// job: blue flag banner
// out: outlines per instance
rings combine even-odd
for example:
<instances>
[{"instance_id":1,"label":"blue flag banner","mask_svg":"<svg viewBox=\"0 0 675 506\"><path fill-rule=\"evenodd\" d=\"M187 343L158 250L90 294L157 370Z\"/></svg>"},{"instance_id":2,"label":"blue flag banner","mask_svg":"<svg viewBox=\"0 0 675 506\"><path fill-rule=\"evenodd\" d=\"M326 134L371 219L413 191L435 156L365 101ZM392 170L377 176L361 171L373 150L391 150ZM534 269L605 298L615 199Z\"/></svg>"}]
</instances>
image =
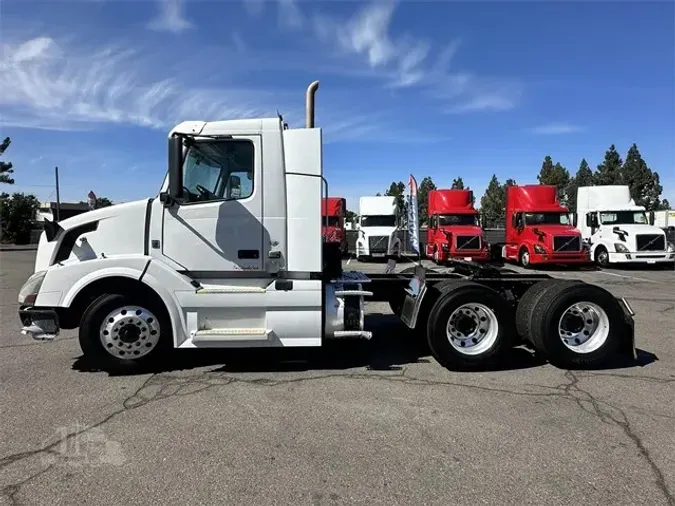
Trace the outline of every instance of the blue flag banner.
<instances>
[{"instance_id":1,"label":"blue flag banner","mask_svg":"<svg viewBox=\"0 0 675 506\"><path fill-rule=\"evenodd\" d=\"M407 228L410 248L417 253L420 254L419 245L419 240L418 203L417 205L418 190L417 183L412 173L409 178L408 187L409 192L408 199L408 205Z\"/></svg>"}]
</instances>

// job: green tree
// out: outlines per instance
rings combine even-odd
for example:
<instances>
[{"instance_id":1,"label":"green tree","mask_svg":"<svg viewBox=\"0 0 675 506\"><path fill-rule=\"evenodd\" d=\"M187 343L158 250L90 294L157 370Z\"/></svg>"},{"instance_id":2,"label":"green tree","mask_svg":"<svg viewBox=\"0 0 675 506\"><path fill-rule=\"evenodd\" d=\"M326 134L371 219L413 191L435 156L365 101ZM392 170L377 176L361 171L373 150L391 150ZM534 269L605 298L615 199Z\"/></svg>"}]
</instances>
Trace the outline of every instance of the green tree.
<instances>
[{"instance_id":1,"label":"green tree","mask_svg":"<svg viewBox=\"0 0 675 506\"><path fill-rule=\"evenodd\" d=\"M432 178L427 176L423 178L418 188L418 206L419 220L420 226L428 221L428 195L429 191L437 189L437 188L432 179Z\"/></svg>"},{"instance_id":2,"label":"green tree","mask_svg":"<svg viewBox=\"0 0 675 506\"><path fill-rule=\"evenodd\" d=\"M345 215L346 219L346 221L352 222L356 221L357 217L357 214L354 212L350 210L347 210Z\"/></svg>"},{"instance_id":3,"label":"green tree","mask_svg":"<svg viewBox=\"0 0 675 506\"><path fill-rule=\"evenodd\" d=\"M567 204L571 212L576 212L577 198L577 191L579 187L591 186L594 185L594 176L585 158L582 160L575 176L571 178L567 190Z\"/></svg>"},{"instance_id":4,"label":"green tree","mask_svg":"<svg viewBox=\"0 0 675 506\"><path fill-rule=\"evenodd\" d=\"M493 175L484 194L481 198L480 207L482 218L489 227L496 222L504 219L505 213L505 189L507 185L501 185L495 173Z\"/></svg>"},{"instance_id":5,"label":"green tree","mask_svg":"<svg viewBox=\"0 0 675 506\"><path fill-rule=\"evenodd\" d=\"M39 202L35 196L22 193L15 193L11 196L3 192L0 196L0 210L1 238L2 242L8 242L14 244L26 244L30 242L30 238L35 216L39 208Z\"/></svg>"},{"instance_id":6,"label":"green tree","mask_svg":"<svg viewBox=\"0 0 675 506\"><path fill-rule=\"evenodd\" d=\"M631 196L637 205L642 205L649 211L658 209L661 203L660 197L664 187L660 184L660 178L657 172L652 172L643 159L636 144L634 142L628 152L622 168L622 176L624 183L629 186Z\"/></svg>"},{"instance_id":7,"label":"green tree","mask_svg":"<svg viewBox=\"0 0 675 506\"><path fill-rule=\"evenodd\" d=\"M567 192L570 180L570 176L568 170L559 163L557 161L554 165L550 156L546 156L542 165L539 175L537 176L540 184L547 185L556 186L558 197L562 203L566 203L569 197Z\"/></svg>"},{"instance_id":8,"label":"green tree","mask_svg":"<svg viewBox=\"0 0 675 506\"><path fill-rule=\"evenodd\" d=\"M457 189L461 190L465 189L463 181L461 177L462 176L455 178L452 183L451 189Z\"/></svg>"},{"instance_id":9,"label":"green tree","mask_svg":"<svg viewBox=\"0 0 675 506\"><path fill-rule=\"evenodd\" d=\"M0 161L0 183L10 184L14 184L15 180L9 176L13 173L13 166L11 162ZM10 137L6 137L0 145L0 154L2 156L11 143Z\"/></svg>"},{"instance_id":10,"label":"green tree","mask_svg":"<svg viewBox=\"0 0 675 506\"><path fill-rule=\"evenodd\" d=\"M620 185L624 184L622 174L622 169L623 163L619 154L614 144L612 144L605 154L604 162L598 166L594 176L595 185Z\"/></svg>"},{"instance_id":11,"label":"green tree","mask_svg":"<svg viewBox=\"0 0 675 506\"><path fill-rule=\"evenodd\" d=\"M404 197L405 191L405 184L401 181L397 182L391 182L389 189L385 192L384 196L391 196L395 197L396 201L396 211L399 216L405 216L406 212L406 205Z\"/></svg>"}]
</instances>

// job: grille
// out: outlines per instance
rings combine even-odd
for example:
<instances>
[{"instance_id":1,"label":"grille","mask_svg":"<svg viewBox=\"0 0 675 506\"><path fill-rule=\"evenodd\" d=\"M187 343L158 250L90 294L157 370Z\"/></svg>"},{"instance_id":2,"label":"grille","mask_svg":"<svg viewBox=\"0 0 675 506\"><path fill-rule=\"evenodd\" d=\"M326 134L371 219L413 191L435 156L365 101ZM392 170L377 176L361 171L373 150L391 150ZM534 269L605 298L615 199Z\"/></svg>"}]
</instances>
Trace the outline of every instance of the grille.
<instances>
[{"instance_id":1,"label":"grille","mask_svg":"<svg viewBox=\"0 0 675 506\"><path fill-rule=\"evenodd\" d=\"M369 239L369 247L370 253L387 253L388 247L388 236L370 236Z\"/></svg>"},{"instance_id":2,"label":"grille","mask_svg":"<svg viewBox=\"0 0 675 506\"><path fill-rule=\"evenodd\" d=\"M578 236L555 236L553 240L553 247L555 252L562 252L581 251L581 238Z\"/></svg>"},{"instance_id":3,"label":"grille","mask_svg":"<svg viewBox=\"0 0 675 506\"><path fill-rule=\"evenodd\" d=\"M666 249L665 240L665 236L658 234L646 234L642 235L636 235L637 249L639 251L663 251Z\"/></svg>"},{"instance_id":4,"label":"grille","mask_svg":"<svg viewBox=\"0 0 675 506\"><path fill-rule=\"evenodd\" d=\"M480 240L480 236L456 236L456 246L457 250L465 250L474 249L479 250L481 246Z\"/></svg>"}]
</instances>

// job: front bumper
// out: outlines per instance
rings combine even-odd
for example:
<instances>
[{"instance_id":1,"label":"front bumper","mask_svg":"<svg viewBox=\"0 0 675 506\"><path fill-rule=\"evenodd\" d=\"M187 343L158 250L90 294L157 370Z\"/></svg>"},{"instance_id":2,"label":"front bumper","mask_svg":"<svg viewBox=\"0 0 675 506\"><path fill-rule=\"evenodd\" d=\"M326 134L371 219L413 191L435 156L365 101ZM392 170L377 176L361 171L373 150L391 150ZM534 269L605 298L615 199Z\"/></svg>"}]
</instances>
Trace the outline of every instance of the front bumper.
<instances>
[{"instance_id":1,"label":"front bumper","mask_svg":"<svg viewBox=\"0 0 675 506\"><path fill-rule=\"evenodd\" d=\"M490 250L485 250L463 251L453 251L444 253L448 258L452 259L468 261L477 262L486 262L491 259Z\"/></svg>"},{"instance_id":2,"label":"front bumper","mask_svg":"<svg viewBox=\"0 0 675 506\"><path fill-rule=\"evenodd\" d=\"M609 263L645 263L649 264L664 263L675 263L675 253L634 252L624 253L618 253L614 252L609 254Z\"/></svg>"},{"instance_id":3,"label":"front bumper","mask_svg":"<svg viewBox=\"0 0 675 506\"><path fill-rule=\"evenodd\" d=\"M19 309L19 317L22 325L21 333L32 337L33 339L47 341L52 340L60 333L59 320L58 315L55 310L47 308L37 308L30 306L21 306Z\"/></svg>"},{"instance_id":4,"label":"front bumper","mask_svg":"<svg viewBox=\"0 0 675 506\"><path fill-rule=\"evenodd\" d=\"M591 262L589 253L578 253L576 252L571 254L567 253L550 253L540 254L532 253L530 256L530 264L588 264Z\"/></svg>"}]
</instances>

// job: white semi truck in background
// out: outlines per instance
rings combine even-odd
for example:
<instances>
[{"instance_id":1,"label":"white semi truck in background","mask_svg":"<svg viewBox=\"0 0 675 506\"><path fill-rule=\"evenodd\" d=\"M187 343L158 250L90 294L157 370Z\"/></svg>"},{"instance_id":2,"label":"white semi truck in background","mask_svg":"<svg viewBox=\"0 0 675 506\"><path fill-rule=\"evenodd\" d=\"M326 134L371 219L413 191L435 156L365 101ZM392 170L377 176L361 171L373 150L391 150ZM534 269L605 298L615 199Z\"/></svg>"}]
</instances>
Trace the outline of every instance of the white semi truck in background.
<instances>
[{"instance_id":1,"label":"white semi truck in background","mask_svg":"<svg viewBox=\"0 0 675 506\"><path fill-rule=\"evenodd\" d=\"M624 185L602 185L598 186L579 187L577 191L576 227L581 231L583 239L590 245L592 259L602 267L617 263L625 264L630 263L675 263L675 246L668 242L666 234L663 229L649 224L649 220L645 207L636 205L630 194L629 186Z\"/></svg>"},{"instance_id":2,"label":"white semi truck in background","mask_svg":"<svg viewBox=\"0 0 675 506\"><path fill-rule=\"evenodd\" d=\"M404 324L426 339L434 358L451 369L482 369L504 356L507 349L526 342L559 367L598 366L624 353L636 360L633 312L625 299L616 298L604 289L580 281L555 279L542 274L522 274L469 262L453 262L451 271L439 272L418 265L399 274L367 274L343 270L339 246L323 240L321 203L328 190L322 167L322 131L314 126L314 98L318 81L307 88L307 128L289 129L281 117L204 122L187 120L171 130L168 141L168 172L156 197L94 210L57 223L47 220L37 251L34 271L18 294L22 332L39 340L52 340L63 329L77 329L85 361L100 369L128 368L159 361L168 349L283 347L316 347L331 339L372 337L365 325L364 299L387 302Z\"/></svg>"},{"instance_id":3,"label":"white semi truck in background","mask_svg":"<svg viewBox=\"0 0 675 506\"><path fill-rule=\"evenodd\" d=\"M396 198L392 196L363 196L359 200L358 234L356 244L356 254L357 260L361 261L371 258L380 258L388 256L399 256L401 249L401 241L396 235L399 226L396 205Z\"/></svg>"}]
</instances>

